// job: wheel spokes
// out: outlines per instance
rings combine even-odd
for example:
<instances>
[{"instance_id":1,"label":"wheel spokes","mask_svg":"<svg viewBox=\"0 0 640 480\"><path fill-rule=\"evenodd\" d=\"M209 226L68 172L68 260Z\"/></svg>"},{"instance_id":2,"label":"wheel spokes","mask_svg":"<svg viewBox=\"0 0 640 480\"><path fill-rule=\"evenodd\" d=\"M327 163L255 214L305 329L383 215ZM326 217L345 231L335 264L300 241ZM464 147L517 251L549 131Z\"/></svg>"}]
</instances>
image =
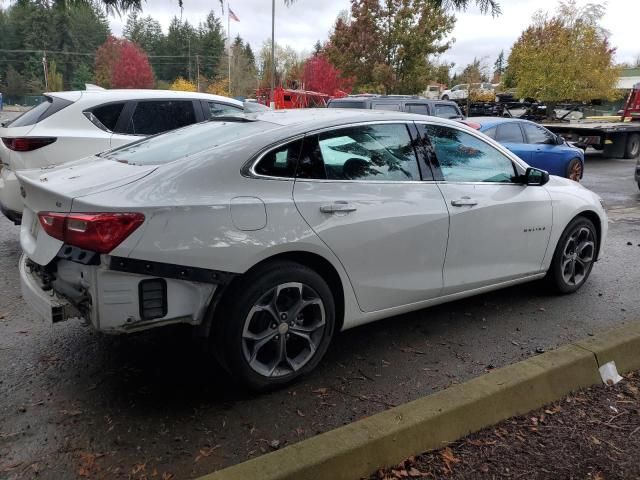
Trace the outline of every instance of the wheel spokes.
<instances>
[{"instance_id":1,"label":"wheel spokes","mask_svg":"<svg viewBox=\"0 0 640 480\"><path fill-rule=\"evenodd\" d=\"M251 309L246 317L242 335L243 351L245 358L252 369L262 375L270 377L279 377L297 371L314 356L323 339L326 322L324 306L320 297L311 287L299 282L290 282L278 285L265 293Z\"/></svg>"}]
</instances>

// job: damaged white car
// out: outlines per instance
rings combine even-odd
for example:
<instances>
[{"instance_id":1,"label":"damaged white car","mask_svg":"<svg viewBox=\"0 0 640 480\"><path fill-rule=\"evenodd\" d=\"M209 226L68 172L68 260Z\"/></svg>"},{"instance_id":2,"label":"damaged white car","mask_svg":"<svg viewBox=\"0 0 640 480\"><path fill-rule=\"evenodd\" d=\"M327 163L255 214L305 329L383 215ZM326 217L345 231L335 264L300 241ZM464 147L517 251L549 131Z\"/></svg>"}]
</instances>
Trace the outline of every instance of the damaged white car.
<instances>
[{"instance_id":1,"label":"damaged white car","mask_svg":"<svg viewBox=\"0 0 640 480\"><path fill-rule=\"evenodd\" d=\"M602 248L607 232L606 214L598 196L574 182L533 169L491 139L459 123L436 118L394 112L326 110L271 111L216 119L130 144L78 164L18 173L25 206L20 236L24 254L19 263L24 299L50 323L80 316L104 333L124 333L175 323L191 324L210 337L215 354L240 381L257 390L287 383L315 368L338 330L487 291L545 277L559 292L572 292L583 286Z\"/></svg>"}]
</instances>

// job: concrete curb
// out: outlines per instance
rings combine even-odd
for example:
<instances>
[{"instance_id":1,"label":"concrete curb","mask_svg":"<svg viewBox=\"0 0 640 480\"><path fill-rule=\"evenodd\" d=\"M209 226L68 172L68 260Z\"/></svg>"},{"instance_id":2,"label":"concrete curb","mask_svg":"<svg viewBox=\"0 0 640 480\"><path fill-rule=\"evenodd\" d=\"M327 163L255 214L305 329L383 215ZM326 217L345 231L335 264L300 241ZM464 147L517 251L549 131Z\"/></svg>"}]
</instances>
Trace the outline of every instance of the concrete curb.
<instances>
[{"instance_id":1,"label":"concrete curb","mask_svg":"<svg viewBox=\"0 0 640 480\"><path fill-rule=\"evenodd\" d=\"M608 331L586 340L580 341L499 369L466 382L295 444L280 450L205 476L199 480L244 480L249 479L282 480L296 479L315 480L353 480L370 474L380 467L396 464L408 457L432 449L439 448L457 439L515 415L520 415L561 398L572 391L600 383L599 366L614 359L620 373L640 368L640 321L632 325Z\"/></svg>"}]
</instances>

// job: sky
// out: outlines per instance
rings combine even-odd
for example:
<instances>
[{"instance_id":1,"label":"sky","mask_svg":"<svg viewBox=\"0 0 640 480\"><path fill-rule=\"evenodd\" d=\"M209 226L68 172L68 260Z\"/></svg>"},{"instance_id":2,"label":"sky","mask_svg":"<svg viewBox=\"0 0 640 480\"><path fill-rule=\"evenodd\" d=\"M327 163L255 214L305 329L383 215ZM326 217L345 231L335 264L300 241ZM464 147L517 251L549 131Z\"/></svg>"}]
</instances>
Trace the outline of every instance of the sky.
<instances>
[{"instance_id":1,"label":"sky","mask_svg":"<svg viewBox=\"0 0 640 480\"><path fill-rule=\"evenodd\" d=\"M459 71L476 57L491 67L501 49L506 53L522 31L530 22L532 15L539 9L553 12L558 0L499 0L503 14L493 19L490 15L482 15L475 6L464 12L456 12L457 23L450 37L455 40L451 49L441 56L441 60L456 63L455 71ZM276 0L276 23L275 27L276 43L290 46L302 54L311 52L316 41L326 41L337 16L343 10L349 9L350 0L298 0L290 7L284 6L283 0ZM632 62L640 53L640 46L637 41L638 0L608 0L606 13L601 24L610 32L612 45L617 47L616 60L620 62ZM257 51L265 40L271 37L271 2L267 0L231 0L231 8L241 22L230 21L231 36L239 34ZM165 32L172 17L181 15L177 0L147 0L143 8L143 15L150 15L160 22ZM184 0L183 18L196 25L205 18L208 12L213 8L217 16L221 15L219 0ZM110 17L112 31L117 35L121 34L126 18L116 16ZM587 4L587 0L577 0L579 5Z\"/></svg>"}]
</instances>

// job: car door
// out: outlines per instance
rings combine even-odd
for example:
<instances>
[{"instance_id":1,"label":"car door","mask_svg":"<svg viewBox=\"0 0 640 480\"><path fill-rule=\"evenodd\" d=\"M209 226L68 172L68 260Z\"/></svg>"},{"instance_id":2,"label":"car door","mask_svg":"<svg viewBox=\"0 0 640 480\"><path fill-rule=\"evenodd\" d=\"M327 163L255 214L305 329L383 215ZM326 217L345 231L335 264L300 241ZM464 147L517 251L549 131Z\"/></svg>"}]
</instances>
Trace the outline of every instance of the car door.
<instances>
[{"instance_id":1,"label":"car door","mask_svg":"<svg viewBox=\"0 0 640 480\"><path fill-rule=\"evenodd\" d=\"M448 212L441 193L434 181L422 182L415 149L419 147L410 135L413 124L391 122L348 126L306 135L294 188L294 200L299 211L311 228L343 264L353 286L361 309L370 312L413 303L438 296L442 289L442 273L448 233ZM421 171L431 180L430 168L424 163Z\"/></svg>"},{"instance_id":2,"label":"car door","mask_svg":"<svg viewBox=\"0 0 640 480\"><path fill-rule=\"evenodd\" d=\"M566 176L564 156L563 149L556 144L556 139L555 135L545 128L532 122L522 121L523 129L526 135L528 144L532 152L531 160L527 162L536 167L547 171L551 174L562 176Z\"/></svg>"},{"instance_id":3,"label":"car door","mask_svg":"<svg viewBox=\"0 0 640 480\"><path fill-rule=\"evenodd\" d=\"M450 212L449 238L444 268L444 285L443 294L450 294L477 288L539 273L548 244L552 225L552 209L551 200L546 188L538 186L527 186L513 181L517 172L510 158L475 134L455 127L424 124L419 127L431 144L436 178Z\"/></svg>"},{"instance_id":4,"label":"car door","mask_svg":"<svg viewBox=\"0 0 640 480\"><path fill-rule=\"evenodd\" d=\"M497 125L496 129L495 138L496 140L523 160L528 163L530 163L533 152L531 146L527 143L525 141L521 127L520 122L512 121L505 121L505 122Z\"/></svg>"},{"instance_id":5,"label":"car door","mask_svg":"<svg viewBox=\"0 0 640 480\"><path fill-rule=\"evenodd\" d=\"M126 144L147 136L153 135L189 125L203 120L200 106L196 109L196 101L177 99L156 99L152 100L141 100L128 103L118 122L115 130L111 137L111 148Z\"/></svg>"}]
</instances>

